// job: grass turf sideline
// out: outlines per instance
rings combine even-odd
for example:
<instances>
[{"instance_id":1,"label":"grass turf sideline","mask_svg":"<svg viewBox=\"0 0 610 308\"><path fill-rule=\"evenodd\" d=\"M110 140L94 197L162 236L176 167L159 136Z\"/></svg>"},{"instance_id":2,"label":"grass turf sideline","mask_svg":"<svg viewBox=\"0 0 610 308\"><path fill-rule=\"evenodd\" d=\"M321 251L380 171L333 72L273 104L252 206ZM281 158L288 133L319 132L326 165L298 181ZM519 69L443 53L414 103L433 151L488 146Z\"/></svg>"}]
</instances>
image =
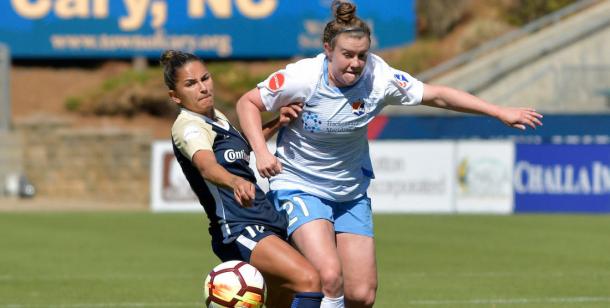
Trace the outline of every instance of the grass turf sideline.
<instances>
[{"instance_id":1,"label":"grass turf sideline","mask_svg":"<svg viewBox=\"0 0 610 308\"><path fill-rule=\"evenodd\" d=\"M379 274L379 289L376 307L607 307L610 303L610 216L542 215L515 216L375 215L375 221ZM194 214L103 213L0 213L0 308L57 307L200 307L202 281L207 272L218 263L209 246L206 217Z\"/></svg>"}]
</instances>

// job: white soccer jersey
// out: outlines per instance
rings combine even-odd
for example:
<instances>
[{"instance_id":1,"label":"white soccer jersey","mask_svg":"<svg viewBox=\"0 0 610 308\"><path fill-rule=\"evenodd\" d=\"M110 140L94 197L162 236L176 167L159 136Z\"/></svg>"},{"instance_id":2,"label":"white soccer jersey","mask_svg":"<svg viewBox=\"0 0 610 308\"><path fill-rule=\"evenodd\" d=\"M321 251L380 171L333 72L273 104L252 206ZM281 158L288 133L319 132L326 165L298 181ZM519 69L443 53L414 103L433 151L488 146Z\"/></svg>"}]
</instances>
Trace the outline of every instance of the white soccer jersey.
<instances>
[{"instance_id":1,"label":"white soccer jersey","mask_svg":"<svg viewBox=\"0 0 610 308\"><path fill-rule=\"evenodd\" d=\"M386 105L416 105L421 103L423 92L423 83L404 72L392 68L376 55L370 54L360 79L351 87L339 88L328 85L327 77L327 64L325 55L321 54L316 57L298 61L275 73L258 85L262 100L267 110L274 111L292 102L304 102L304 107L299 120L292 122L280 131L277 140L277 155L283 165L283 172L271 179L270 188L274 190L285 189L301 190L324 199L336 201L348 201L365 195L370 179L374 177L369 155L367 136L367 126Z\"/></svg>"}]
</instances>

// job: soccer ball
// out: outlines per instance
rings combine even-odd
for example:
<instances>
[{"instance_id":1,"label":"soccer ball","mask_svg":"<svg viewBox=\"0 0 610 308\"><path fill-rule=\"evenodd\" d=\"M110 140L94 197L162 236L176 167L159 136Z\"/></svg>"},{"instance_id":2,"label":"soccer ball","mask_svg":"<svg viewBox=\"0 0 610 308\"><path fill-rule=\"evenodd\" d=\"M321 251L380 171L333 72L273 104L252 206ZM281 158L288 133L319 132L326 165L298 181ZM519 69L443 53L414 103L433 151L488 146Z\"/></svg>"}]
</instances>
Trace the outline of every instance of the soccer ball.
<instances>
[{"instance_id":1,"label":"soccer ball","mask_svg":"<svg viewBox=\"0 0 610 308\"><path fill-rule=\"evenodd\" d=\"M205 301L206 307L211 308L239 307L244 308L259 308L263 307L266 295L266 286L262 274L253 266L243 261L228 261L215 266L205 279L204 288Z\"/></svg>"}]
</instances>

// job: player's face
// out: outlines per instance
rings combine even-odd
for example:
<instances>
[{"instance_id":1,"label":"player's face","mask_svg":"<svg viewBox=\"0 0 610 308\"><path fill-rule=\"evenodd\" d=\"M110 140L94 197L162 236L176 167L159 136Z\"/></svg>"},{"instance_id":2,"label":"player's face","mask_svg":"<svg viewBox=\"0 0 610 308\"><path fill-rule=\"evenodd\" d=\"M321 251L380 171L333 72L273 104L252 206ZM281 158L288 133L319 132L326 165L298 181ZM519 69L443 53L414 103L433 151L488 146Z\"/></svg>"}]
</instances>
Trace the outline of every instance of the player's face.
<instances>
[{"instance_id":1,"label":"player's face","mask_svg":"<svg viewBox=\"0 0 610 308\"><path fill-rule=\"evenodd\" d=\"M213 115L214 100L213 81L205 65L199 61L193 61L186 64L176 72L176 91L170 91L170 97L177 103L188 110L201 114L210 116Z\"/></svg>"},{"instance_id":2,"label":"player's face","mask_svg":"<svg viewBox=\"0 0 610 308\"><path fill-rule=\"evenodd\" d=\"M324 47L328 60L329 79L335 86L339 87L350 86L357 82L360 77L365 66L370 45L368 37L364 36L358 37L352 36L346 33L342 33L336 39L336 43L334 49L330 50L330 45L326 42Z\"/></svg>"}]
</instances>

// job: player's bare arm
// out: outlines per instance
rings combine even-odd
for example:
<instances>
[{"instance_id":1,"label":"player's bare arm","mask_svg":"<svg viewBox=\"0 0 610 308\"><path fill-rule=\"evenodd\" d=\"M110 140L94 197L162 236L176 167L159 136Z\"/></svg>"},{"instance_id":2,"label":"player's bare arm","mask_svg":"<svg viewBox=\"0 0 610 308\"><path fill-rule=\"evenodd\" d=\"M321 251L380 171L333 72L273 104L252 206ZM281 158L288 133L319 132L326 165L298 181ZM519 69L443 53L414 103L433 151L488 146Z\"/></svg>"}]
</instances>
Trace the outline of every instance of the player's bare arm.
<instances>
[{"instance_id":1,"label":"player's bare arm","mask_svg":"<svg viewBox=\"0 0 610 308\"><path fill-rule=\"evenodd\" d=\"M254 184L238 176L232 174L219 164L217 162L213 152L205 150L198 150L193 156L192 160L204 179L208 180L218 185L224 186L232 189L234 193L234 197L241 206L246 207L250 207L255 197L255 189Z\"/></svg>"},{"instance_id":2,"label":"player's bare arm","mask_svg":"<svg viewBox=\"0 0 610 308\"><path fill-rule=\"evenodd\" d=\"M240 116L239 121L243 132L250 143L257 158L257 167L259 174L263 177L269 178L281 172L281 165L278 159L269 152L262 129L262 123L260 113L267 110L264 105L260 96L259 90L255 88L243 95L237 102L236 108Z\"/></svg>"},{"instance_id":3,"label":"player's bare arm","mask_svg":"<svg viewBox=\"0 0 610 308\"><path fill-rule=\"evenodd\" d=\"M505 125L523 130L528 126L534 129L538 126L542 126L541 120L543 116L537 112L534 108L509 107L505 107L492 104L482 99L463 91L448 87L436 85L424 84L423 100L422 104L429 106L463 112L482 114L494 117L502 121Z\"/></svg>"}]
</instances>

